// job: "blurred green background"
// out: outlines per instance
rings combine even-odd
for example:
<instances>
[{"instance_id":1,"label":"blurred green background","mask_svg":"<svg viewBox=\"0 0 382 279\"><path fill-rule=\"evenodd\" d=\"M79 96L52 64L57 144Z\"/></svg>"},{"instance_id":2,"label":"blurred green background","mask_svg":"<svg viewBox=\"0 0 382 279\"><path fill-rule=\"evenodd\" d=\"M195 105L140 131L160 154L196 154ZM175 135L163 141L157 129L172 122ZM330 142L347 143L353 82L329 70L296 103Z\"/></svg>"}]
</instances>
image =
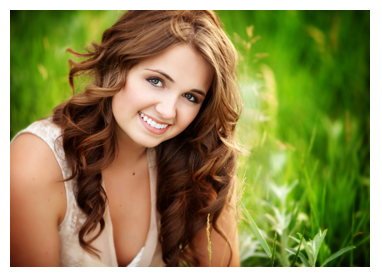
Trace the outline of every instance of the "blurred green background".
<instances>
[{"instance_id":1,"label":"blurred green background","mask_svg":"<svg viewBox=\"0 0 382 279\"><path fill-rule=\"evenodd\" d=\"M319 252L316 266L321 265L330 255L347 246L357 247L330 262L325 266L370 266L370 11L217 11L226 31L239 52L239 65L238 70L244 109L238 125L237 134L244 147L249 151L248 155L240 155L238 177L242 183L243 203L257 224L268 243L272 248L274 232L278 232L275 266L290 266L293 257L285 248L295 248L298 244L289 235L299 239L296 233L305 231L305 239L312 239L319 231L328 230ZM123 11L11 11L11 56L10 83L11 87L10 118L10 138L37 119L48 116L56 105L72 95L68 81L68 58L74 58L64 51L69 47L81 52L93 40L100 41L102 32L116 21ZM246 219L240 221L240 254L242 266L270 266L271 262L251 230ZM81 88L86 83L77 80L76 88Z\"/></svg>"}]
</instances>

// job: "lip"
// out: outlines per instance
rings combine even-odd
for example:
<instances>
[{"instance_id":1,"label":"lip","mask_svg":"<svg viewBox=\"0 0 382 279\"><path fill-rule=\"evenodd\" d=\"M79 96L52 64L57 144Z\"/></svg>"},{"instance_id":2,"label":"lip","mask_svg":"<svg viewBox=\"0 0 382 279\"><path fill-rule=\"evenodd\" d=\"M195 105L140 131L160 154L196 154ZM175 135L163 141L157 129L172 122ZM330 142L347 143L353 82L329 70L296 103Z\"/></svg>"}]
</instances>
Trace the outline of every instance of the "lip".
<instances>
[{"instance_id":1,"label":"lip","mask_svg":"<svg viewBox=\"0 0 382 279\"><path fill-rule=\"evenodd\" d=\"M173 125L170 123L160 121L157 119L147 114L140 111L138 112L139 115L139 113L140 112L142 113L156 122L156 123L168 125Z\"/></svg>"},{"instance_id":2,"label":"lip","mask_svg":"<svg viewBox=\"0 0 382 279\"><path fill-rule=\"evenodd\" d=\"M167 123L158 121L154 118L150 117L152 119L157 123L162 124L164 124L169 125L166 128L162 129L157 129L153 127L143 120L139 113L138 111L137 116L142 124L148 131L157 135L160 135L166 132L172 125ZM147 116L149 117L148 114Z\"/></svg>"}]
</instances>

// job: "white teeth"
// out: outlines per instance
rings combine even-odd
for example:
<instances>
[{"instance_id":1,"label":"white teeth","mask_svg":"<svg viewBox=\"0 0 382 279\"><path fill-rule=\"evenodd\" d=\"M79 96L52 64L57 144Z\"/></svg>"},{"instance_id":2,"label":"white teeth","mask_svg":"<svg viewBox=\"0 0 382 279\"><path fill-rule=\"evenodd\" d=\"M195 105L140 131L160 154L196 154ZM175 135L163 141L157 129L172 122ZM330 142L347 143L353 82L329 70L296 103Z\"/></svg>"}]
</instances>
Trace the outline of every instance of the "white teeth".
<instances>
[{"instance_id":1,"label":"white teeth","mask_svg":"<svg viewBox=\"0 0 382 279\"><path fill-rule=\"evenodd\" d=\"M149 124L151 126L157 129L163 129L167 127L169 125L165 124L161 124L157 123L147 116L140 112L139 113L143 120Z\"/></svg>"}]
</instances>

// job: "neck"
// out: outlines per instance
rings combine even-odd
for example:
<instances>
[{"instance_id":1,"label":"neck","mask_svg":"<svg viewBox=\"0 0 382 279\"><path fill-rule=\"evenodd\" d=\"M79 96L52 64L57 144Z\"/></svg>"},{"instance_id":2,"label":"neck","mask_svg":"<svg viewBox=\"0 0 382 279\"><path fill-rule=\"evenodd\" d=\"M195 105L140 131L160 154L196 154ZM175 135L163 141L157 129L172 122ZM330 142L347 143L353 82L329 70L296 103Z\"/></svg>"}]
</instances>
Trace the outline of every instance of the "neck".
<instances>
[{"instance_id":1,"label":"neck","mask_svg":"<svg viewBox=\"0 0 382 279\"><path fill-rule=\"evenodd\" d=\"M146 147L141 146L136 143L127 135L124 132L117 128L116 134L117 138L118 149L115 160L114 164L124 166L126 167L135 165L146 156Z\"/></svg>"}]
</instances>

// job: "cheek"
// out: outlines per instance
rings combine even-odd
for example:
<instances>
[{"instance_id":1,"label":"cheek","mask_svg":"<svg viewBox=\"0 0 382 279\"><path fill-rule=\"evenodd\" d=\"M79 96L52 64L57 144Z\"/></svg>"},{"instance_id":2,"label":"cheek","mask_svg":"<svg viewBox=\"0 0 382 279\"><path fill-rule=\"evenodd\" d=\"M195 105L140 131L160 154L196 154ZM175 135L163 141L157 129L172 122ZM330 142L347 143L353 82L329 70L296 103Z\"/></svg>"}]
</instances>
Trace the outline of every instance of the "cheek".
<instances>
[{"instance_id":1,"label":"cheek","mask_svg":"<svg viewBox=\"0 0 382 279\"><path fill-rule=\"evenodd\" d=\"M125 88L113 96L112 103L113 113L118 114L125 114L139 109L140 104L142 104L144 95L138 93L142 91L137 88L125 87Z\"/></svg>"},{"instance_id":2,"label":"cheek","mask_svg":"<svg viewBox=\"0 0 382 279\"><path fill-rule=\"evenodd\" d=\"M111 102L112 107L112 111L115 118L118 116L118 113L120 109L119 106L120 102L119 98L120 100L120 92L116 94L112 97L112 104Z\"/></svg>"},{"instance_id":3,"label":"cheek","mask_svg":"<svg viewBox=\"0 0 382 279\"><path fill-rule=\"evenodd\" d=\"M197 116L200 109L201 108L195 109L197 108L185 108L181 110L181 116L179 120L180 127L184 130L185 129L189 126L196 117Z\"/></svg>"},{"instance_id":4,"label":"cheek","mask_svg":"<svg viewBox=\"0 0 382 279\"><path fill-rule=\"evenodd\" d=\"M120 92L113 96L112 103L112 109L114 116L117 120L123 118L125 113L128 109L129 106L125 104L127 104L126 100L125 100L126 98L123 93L124 92Z\"/></svg>"}]
</instances>

